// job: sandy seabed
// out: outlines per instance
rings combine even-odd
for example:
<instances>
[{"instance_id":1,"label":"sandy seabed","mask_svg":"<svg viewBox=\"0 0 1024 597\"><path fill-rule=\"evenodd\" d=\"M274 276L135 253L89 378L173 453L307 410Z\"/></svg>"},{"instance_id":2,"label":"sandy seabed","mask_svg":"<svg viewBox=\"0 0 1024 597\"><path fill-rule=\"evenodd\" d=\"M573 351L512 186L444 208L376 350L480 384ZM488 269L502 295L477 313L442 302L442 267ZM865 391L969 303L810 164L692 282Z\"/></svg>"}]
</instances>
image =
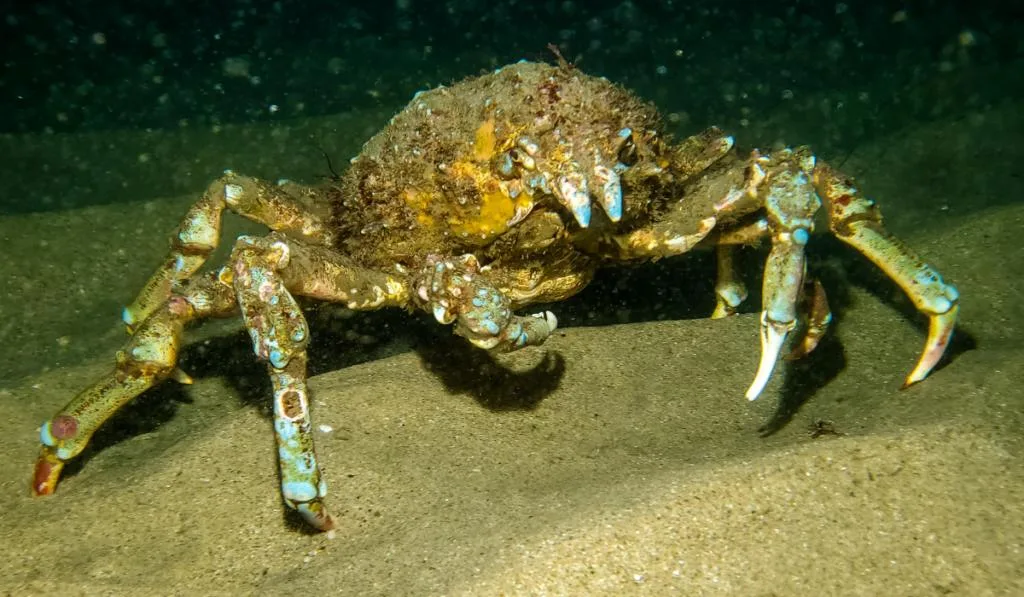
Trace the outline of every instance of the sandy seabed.
<instances>
[{"instance_id":1,"label":"sandy seabed","mask_svg":"<svg viewBox=\"0 0 1024 597\"><path fill-rule=\"evenodd\" d=\"M860 148L844 165L883 206L894 230L958 286L963 297L962 328L950 362L917 387L898 391L924 340L919 320L904 317L906 302L892 285L847 283L831 353L842 365L823 379L807 366L779 372L761 401L742 399L757 359L756 316L567 328L541 348L499 358L472 358L455 342L395 344L381 356L323 372L310 381L315 400L318 446L340 527L329 535L310 535L285 518L278 494L274 446L261 388L239 383L235 366L209 365L193 387L154 390L110 433L50 500L27 497L39 423L109 366L112 352L123 338L115 316L158 261L188 197L0 218L0 238L10 250L0 262L0 335L6 368L0 376L0 527L0 595L331 594L374 595L1024 595L1024 345L1020 342L1024 307L1024 204L1019 201L1019 154L1024 144L1021 110L1016 104L913 130ZM244 340L220 342L212 333L192 361L245 359ZM801 389L801 375L812 376L815 389L790 413L778 404ZM838 434L811 434L820 421L830 421ZM779 419L788 422L771 435L758 430ZM1007 151L991 149L997 131Z\"/></svg>"}]
</instances>

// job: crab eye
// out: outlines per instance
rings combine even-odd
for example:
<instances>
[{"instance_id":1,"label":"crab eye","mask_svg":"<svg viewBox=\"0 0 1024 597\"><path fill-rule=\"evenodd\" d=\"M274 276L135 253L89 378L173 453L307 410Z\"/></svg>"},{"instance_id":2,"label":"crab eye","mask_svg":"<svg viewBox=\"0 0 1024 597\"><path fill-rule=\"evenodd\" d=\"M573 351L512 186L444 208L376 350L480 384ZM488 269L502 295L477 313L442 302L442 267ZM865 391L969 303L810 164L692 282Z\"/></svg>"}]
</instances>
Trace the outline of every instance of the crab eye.
<instances>
[{"instance_id":1,"label":"crab eye","mask_svg":"<svg viewBox=\"0 0 1024 597\"><path fill-rule=\"evenodd\" d=\"M628 167L634 165L638 160L637 148L631 133L624 137L617 154L617 158L618 162Z\"/></svg>"}]
</instances>

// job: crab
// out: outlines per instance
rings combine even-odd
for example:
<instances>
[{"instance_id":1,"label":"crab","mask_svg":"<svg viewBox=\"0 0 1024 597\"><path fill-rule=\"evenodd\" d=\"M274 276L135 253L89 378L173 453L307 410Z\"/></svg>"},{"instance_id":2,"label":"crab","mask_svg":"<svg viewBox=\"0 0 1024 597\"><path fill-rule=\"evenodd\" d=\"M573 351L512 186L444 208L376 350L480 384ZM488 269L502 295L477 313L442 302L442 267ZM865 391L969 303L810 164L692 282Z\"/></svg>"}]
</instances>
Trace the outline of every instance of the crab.
<instances>
[{"instance_id":1,"label":"crab","mask_svg":"<svg viewBox=\"0 0 1024 597\"><path fill-rule=\"evenodd\" d=\"M747 292L732 262L737 246L771 241L763 277L759 365L745 397L753 401L763 392L788 337L794 336L792 356L804 356L815 348L832 318L822 285L806 275L805 248L818 222L881 268L930 321L924 350L904 385L922 381L936 365L950 341L959 308L957 290L882 226L879 209L846 178L804 147L740 154L732 138L715 127L672 144L656 109L608 80L586 75L570 65L521 62L452 85L421 92L363 147L344 173L314 186L266 182L229 171L210 185L181 221L168 255L122 316L131 338L116 355L113 368L40 427L41 447L30 489L36 496L53 493L66 463L80 454L95 431L122 406L163 380L192 381L176 364L186 324L213 317L242 316L256 357L265 363L273 388L273 413L283 502L315 529L328 530L335 524L325 504L326 487L314 449L306 368L310 331L297 298L340 303L355 311L392 307L426 312L482 350L509 351L542 344L558 326L553 313L516 314L528 305L561 301L585 288L600 267L678 256L698 247L714 248L718 263L714 318L735 314ZM218 243L225 209L267 226L269 235L238 237L225 266L203 268Z\"/></svg>"}]
</instances>

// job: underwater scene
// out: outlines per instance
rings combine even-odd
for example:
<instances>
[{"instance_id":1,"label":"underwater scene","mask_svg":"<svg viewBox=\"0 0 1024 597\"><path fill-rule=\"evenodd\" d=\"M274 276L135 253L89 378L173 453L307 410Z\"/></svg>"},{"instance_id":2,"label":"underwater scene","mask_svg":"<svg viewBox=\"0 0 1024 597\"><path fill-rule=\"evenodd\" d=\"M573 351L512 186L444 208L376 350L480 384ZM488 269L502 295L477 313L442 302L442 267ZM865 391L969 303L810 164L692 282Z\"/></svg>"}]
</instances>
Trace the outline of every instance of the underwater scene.
<instances>
[{"instance_id":1,"label":"underwater scene","mask_svg":"<svg viewBox=\"0 0 1024 597\"><path fill-rule=\"evenodd\" d=\"M934 0L895 2L565 0L104 2L6 3L0 23L0 513L0 595L895 595L1024 595L1024 15L1014 2Z\"/></svg>"}]
</instances>

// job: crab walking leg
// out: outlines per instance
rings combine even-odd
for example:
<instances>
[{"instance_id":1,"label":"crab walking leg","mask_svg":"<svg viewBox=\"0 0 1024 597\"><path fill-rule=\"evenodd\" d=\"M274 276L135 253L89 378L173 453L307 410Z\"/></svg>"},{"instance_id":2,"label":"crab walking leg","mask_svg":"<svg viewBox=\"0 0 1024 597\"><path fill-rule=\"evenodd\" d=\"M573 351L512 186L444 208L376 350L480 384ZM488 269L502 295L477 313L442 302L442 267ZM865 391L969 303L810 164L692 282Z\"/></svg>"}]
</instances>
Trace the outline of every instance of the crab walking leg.
<instances>
[{"instance_id":1,"label":"crab walking leg","mask_svg":"<svg viewBox=\"0 0 1024 597\"><path fill-rule=\"evenodd\" d=\"M734 260L736 245L752 245L757 243L768 234L768 221L764 218L759 218L752 222L716 235L712 240L716 246L717 273L715 289L716 293L716 307L711 317L713 319L719 319L735 314L739 306L748 297L747 288L740 279Z\"/></svg>"},{"instance_id":2,"label":"crab walking leg","mask_svg":"<svg viewBox=\"0 0 1024 597\"><path fill-rule=\"evenodd\" d=\"M455 323L455 333L464 337L477 347L487 350L513 351L526 346L542 344L557 327L557 319L551 311L525 316L513 315L509 298L486 279L475 256L469 254L449 259L430 258L416 284L416 297L423 307L434 315L437 321L445 325Z\"/></svg>"},{"instance_id":3,"label":"crab walking leg","mask_svg":"<svg viewBox=\"0 0 1024 597\"><path fill-rule=\"evenodd\" d=\"M803 282L806 266L804 249L813 228L813 218L821 203L805 171L813 167L814 158L801 149L797 153L787 149L780 152L777 158L755 158L754 162L762 164L771 170L766 180L767 187L764 199L772 245L766 264L762 289L763 308L760 323L761 356L755 378L745 395L748 400L754 400L760 395L770 378L786 338L796 325L796 309Z\"/></svg>"},{"instance_id":4,"label":"crab walking leg","mask_svg":"<svg viewBox=\"0 0 1024 597\"><path fill-rule=\"evenodd\" d=\"M282 369L268 364L274 394L273 401L274 424L281 480L281 491L284 502L299 513L310 525L320 530L329 530L334 527L334 522L327 510L323 500L327 492L327 487L317 464L309 408L309 394L306 384L306 352L302 351L292 356Z\"/></svg>"},{"instance_id":5,"label":"crab walking leg","mask_svg":"<svg viewBox=\"0 0 1024 597\"><path fill-rule=\"evenodd\" d=\"M736 169L732 167L724 177L712 177L698 181L692 190L693 200L676 202L670 210L650 226L611 237L617 259L626 260L645 258L657 259L686 253L699 244L728 245L754 244L767 234L768 226L766 219L760 218L739 227L711 236L712 232L721 220L734 222L758 210L757 187L764 179L764 170L759 168ZM687 148L693 146L703 148L696 159L681 160L676 166L680 173L698 173L723 157L732 149L732 137L718 135L717 129L710 129L703 134L684 140L677 151L677 158L688 153ZM718 255L728 260L727 251ZM741 294L745 294L745 289L736 289Z\"/></svg>"},{"instance_id":6,"label":"crab walking leg","mask_svg":"<svg viewBox=\"0 0 1024 597\"><path fill-rule=\"evenodd\" d=\"M716 299L716 306L711 318L716 319L727 317L736 313L739 306L747 297L747 289L739 277L734 261L735 247L727 245L717 245L716 250L717 272L715 287Z\"/></svg>"},{"instance_id":7,"label":"crab walking leg","mask_svg":"<svg viewBox=\"0 0 1024 597\"><path fill-rule=\"evenodd\" d=\"M184 325L190 321L203 318L229 316L235 312L236 304L232 289L219 281L216 272L194 280L173 294L141 324L117 356L114 370L80 393L51 419L42 425L40 435L42 446L32 481L32 492L36 495L49 495L55 490L64 464L82 451L96 430L121 407L140 394L174 373Z\"/></svg>"},{"instance_id":8,"label":"crab walking leg","mask_svg":"<svg viewBox=\"0 0 1024 597\"><path fill-rule=\"evenodd\" d=\"M353 267L326 247L309 247L278 234L273 234L263 238L239 237L231 257L232 269L223 276L234 288L256 356L266 361L274 390L274 414L282 497L285 504L296 511L312 526L320 530L329 530L335 525L324 504L327 488L318 466L313 440L306 375L306 346L309 336L308 326L293 293L347 302L350 307L363 309L404 305L408 298L407 286L398 278Z\"/></svg>"},{"instance_id":9,"label":"crab walking leg","mask_svg":"<svg viewBox=\"0 0 1024 597\"><path fill-rule=\"evenodd\" d=\"M850 180L823 162L819 162L813 170L814 184L820 196L824 198L828 209L830 227L836 236L856 249L880 268L903 289L917 309L929 317L929 331L921 357L905 381L904 388L923 380L935 366L945 352L953 333L959 309L959 294L955 287L944 282L941 275L883 227L881 214L874 202L860 195Z\"/></svg>"},{"instance_id":10,"label":"crab walking leg","mask_svg":"<svg viewBox=\"0 0 1024 597\"><path fill-rule=\"evenodd\" d=\"M200 199L188 210L176 233L172 236L170 252L164 262L150 278L134 301L123 310L122 318L130 333L169 297L174 287L193 276L202 266L219 244L223 210L227 208L246 218L263 224L274 231L285 231L310 242L330 244L331 238L323 221L308 210L296 199L303 194L303 187L285 181L278 186L227 171L223 176L211 183Z\"/></svg>"},{"instance_id":11,"label":"crab walking leg","mask_svg":"<svg viewBox=\"0 0 1024 597\"><path fill-rule=\"evenodd\" d=\"M321 530L333 529L333 521L322 501L327 491L317 463L313 441L306 384L306 346L309 334L306 321L294 297L285 287L278 272L289 264L291 250L288 244L280 240L242 236L238 239L231 257L232 268L230 276L257 357L267 362L274 391L274 423L281 480L281 494L286 505L295 510L312 526Z\"/></svg>"},{"instance_id":12,"label":"crab walking leg","mask_svg":"<svg viewBox=\"0 0 1024 597\"><path fill-rule=\"evenodd\" d=\"M805 357L815 349L826 332L832 320L832 316L825 291L819 280L815 279L806 282L803 298L803 308L806 321L806 328L803 333L803 338L797 343L786 357L787 360L794 360Z\"/></svg>"}]
</instances>

